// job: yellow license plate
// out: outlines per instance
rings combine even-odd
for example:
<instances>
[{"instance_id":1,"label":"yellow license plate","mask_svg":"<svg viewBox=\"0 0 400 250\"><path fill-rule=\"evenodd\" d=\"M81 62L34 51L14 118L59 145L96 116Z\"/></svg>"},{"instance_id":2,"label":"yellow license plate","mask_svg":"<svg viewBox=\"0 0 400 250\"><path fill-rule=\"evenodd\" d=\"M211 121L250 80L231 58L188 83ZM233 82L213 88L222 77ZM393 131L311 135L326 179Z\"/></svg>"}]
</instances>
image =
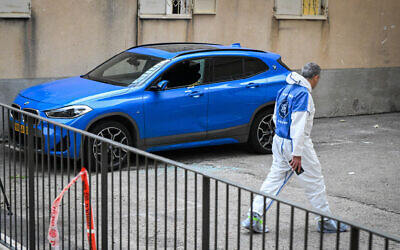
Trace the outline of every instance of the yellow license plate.
<instances>
[{"instance_id":1,"label":"yellow license plate","mask_svg":"<svg viewBox=\"0 0 400 250\"><path fill-rule=\"evenodd\" d=\"M16 122L14 127L15 131L25 134L28 134L28 127L27 127L23 125L21 125L17 123Z\"/></svg>"}]
</instances>

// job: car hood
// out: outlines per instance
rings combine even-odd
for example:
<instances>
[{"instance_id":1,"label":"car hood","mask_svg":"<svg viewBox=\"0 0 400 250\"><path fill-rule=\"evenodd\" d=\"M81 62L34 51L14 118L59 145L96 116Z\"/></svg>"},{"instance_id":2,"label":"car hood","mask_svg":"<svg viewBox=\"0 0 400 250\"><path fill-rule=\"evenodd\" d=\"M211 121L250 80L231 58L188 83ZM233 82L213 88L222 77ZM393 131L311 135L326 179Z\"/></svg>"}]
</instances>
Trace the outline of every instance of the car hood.
<instances>
[{"instance_id":1,"label":"car hood","mask_svg":"<svg viewBox=\"0 0 400 250\"><path fill-rule=\"evenodd\" d=\"M99 97L104 95L105 96L110 92L119 91L129 89L126 87L118 86L95 81L86 79L79 77L73 77L42 84L28 88L24 90L19 93L23 97L40 102L52 104L66 104L82 99L87 99L93 96Z\"/></svg>"}]
</instances>

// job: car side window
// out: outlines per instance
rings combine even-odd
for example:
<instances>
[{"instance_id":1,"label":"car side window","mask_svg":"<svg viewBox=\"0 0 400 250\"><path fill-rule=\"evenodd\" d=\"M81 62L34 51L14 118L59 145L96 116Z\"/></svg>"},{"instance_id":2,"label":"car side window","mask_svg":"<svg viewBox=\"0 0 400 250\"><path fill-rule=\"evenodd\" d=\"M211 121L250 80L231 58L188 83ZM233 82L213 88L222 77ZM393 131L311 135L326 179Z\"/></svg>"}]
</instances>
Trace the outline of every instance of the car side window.
<instances>
[{"instance_id":1,"label":"car side window","mask_svg":"<svg viewBox=\"0 0 400 250\"><path fill-rule=\"evenodd\" d=\"M248 77L267 71L269 68L264 62L257 58L251 57L244 57L244 72L243 76L247 78Z\"/></svg>"},{"instance_id":2,"label":"car side window","mask_svg":"<svg viewBox=\"0 0 400 250\"><path fill-rule=\"evenodd\" d=\"M213 58L213 82L220 82L229 81L247 78L260 73L268 70L268 66L258 58L251 57L229 56L220 56Z\"/></svg>"},{"instance_id":3,"label":"car side window","mask_svg":"<svg viewBox=\"0 0 400 250\"><path fill-rule=\"evenodd\" d=\"M243 70L243 61L241 57L234 57L222 56L220 57L214 57L213 60L213 81L215 82L219 82L235 80L240 79L242 78Z\"/></svg>"},{"instance_id":4,"label":"car side window","mask_svg":"<svg viewBox=\"0 0 400 250\"><path fill-rule=\"evenodd\" d=\"M171 89L197 85L209 82L209 66L208 59L202 58L200 59L194 59L182 61L177 63L164 73L159 80L168 80L169 82L166 89Z\"/></svg>"}]
</instances>

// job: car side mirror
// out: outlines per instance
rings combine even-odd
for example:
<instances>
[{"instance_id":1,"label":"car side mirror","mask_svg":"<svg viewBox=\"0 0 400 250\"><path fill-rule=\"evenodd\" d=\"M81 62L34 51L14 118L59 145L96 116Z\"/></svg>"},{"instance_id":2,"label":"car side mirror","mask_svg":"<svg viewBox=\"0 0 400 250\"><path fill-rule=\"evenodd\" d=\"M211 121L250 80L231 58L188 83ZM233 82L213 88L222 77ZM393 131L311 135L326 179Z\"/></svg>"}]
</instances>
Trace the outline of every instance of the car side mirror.
<instances>
[{"instance_id":1,"label":"car side mirror","mask_svg":"<svg viewBox=\"0 0 400 250\"><path fill-rule=\"evenodd\" d=\"M163 80L157 83L157 84L152 86L151 89L152 90L157 91L161 91L165 90L169 82L168 80Z\"/></svg>"}]
</instances>

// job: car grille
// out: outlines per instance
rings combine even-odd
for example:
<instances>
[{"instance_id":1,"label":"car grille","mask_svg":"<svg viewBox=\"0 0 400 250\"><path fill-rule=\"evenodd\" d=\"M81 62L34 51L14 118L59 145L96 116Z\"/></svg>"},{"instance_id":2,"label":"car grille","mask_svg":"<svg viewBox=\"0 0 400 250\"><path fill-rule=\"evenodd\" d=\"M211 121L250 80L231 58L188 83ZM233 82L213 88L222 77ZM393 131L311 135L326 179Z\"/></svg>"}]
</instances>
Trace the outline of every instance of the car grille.
<instances>
[{"instance_id":1,"label":"car grille","mask_svg":"<svg viewBox=\"0 0 400 250\"><path fill-rule=\"evenodd\" d=\"M20 122L20 120L21 114L19 112L12 110L11 111L11 117L16 121ZM14 108L21 110L21 107L17 104L12 104L11 106Z\"/></svg>"},{"instance_id":2,"label":"car grille","mask_svg":"<svg viewBox=\"0 0 400 250\"><path fill-rule=\"evenodd\" d=\"M35 109L27 108L22 109L25 111L39 116L39 111ZM35 118L32 118L33 124L37 125L38 123L39 125L40 120ZM25 121L29 120L27 119L29 118L25 115L23 115L24 122Z\"/></svg>"},{"instance_id":3,"label":"car grille","mask_svg":"<svg viewBox=\"0 0 400 250\"><path fill-rule=\"evenodd\" d=\"M12 110L11 113L11 117L16 121L21 122L21 113ZM38 110L30 108L24 108L23 111L34 114L39 116L40 114ZM21 109L20 105L13 103L11 106L14 108L21 110ZM40 120L38 119L32 118L33 120L33 124L35 125L39 124ZM28 119L27 115L23 115L23 117L22 121L24 122Z\"/></svg>"}]
</instances>

